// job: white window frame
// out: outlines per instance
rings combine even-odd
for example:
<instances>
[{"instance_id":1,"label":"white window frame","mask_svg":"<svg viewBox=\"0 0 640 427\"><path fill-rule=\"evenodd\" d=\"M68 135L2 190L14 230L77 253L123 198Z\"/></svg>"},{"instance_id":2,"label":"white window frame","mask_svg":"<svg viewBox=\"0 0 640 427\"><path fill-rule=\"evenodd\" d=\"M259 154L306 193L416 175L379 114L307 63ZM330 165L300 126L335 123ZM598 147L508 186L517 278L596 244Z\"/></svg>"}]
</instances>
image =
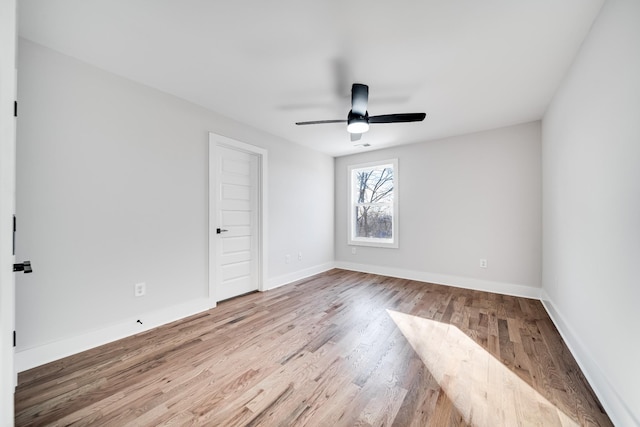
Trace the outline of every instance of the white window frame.
<instances>
[{"instance_id":1,"label":"white window frame","mask_svg":"<svg viewBox=\"0 0 640 427\"><path fill-rule=\"evenodd\" d=\"M388 248L398 248L398 204L398 185L399 181L398 166L398 158L352 165L348 165L348 171L347 175L348 183L348 228L348 245ZM393 195L392 210L393 214L392 227L392 238L388 239L378 238L355 237L355 216L356 200L354 180L354 171L364 169L390 165L393 169Z\"/></svg>"}]
</instances>

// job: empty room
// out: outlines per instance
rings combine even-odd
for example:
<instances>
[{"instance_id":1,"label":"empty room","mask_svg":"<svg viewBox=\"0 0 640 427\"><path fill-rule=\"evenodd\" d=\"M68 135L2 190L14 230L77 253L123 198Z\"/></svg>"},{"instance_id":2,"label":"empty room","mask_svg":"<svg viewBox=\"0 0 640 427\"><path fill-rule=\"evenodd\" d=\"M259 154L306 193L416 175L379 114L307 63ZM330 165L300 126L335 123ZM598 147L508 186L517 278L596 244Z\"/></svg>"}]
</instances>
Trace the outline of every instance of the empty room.
<instances>
[{"instance_id":1,"label":"empty room","mask_svg":"<svg viewBox=\"0 0 640 427\"><path fill-rule=\"evenodd\" d=\"M444 1L153 1L3 0L1 8L0 251L1 356L0 425L211 426L640 426L640 325L634 304L640 300L640 6L638 0Z\"/></svg>"}]
</instances>

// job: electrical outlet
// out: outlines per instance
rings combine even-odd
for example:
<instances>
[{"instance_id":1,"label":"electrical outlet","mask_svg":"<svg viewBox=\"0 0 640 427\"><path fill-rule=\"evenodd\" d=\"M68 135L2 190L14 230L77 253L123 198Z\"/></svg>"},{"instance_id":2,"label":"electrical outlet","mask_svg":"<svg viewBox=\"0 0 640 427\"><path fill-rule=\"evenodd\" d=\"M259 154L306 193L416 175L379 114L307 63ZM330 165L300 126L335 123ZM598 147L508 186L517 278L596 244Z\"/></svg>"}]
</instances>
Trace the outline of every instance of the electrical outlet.
<instances>
[{"instance_id":1,"label":"electrical outlet","mask_svg":"<svg viewBox=\"0 0 640 427\"><path fill-rule=\"evenodd\" d=\"M134 295L137 297L144 296L146 293L146 284L145 282L141 282L134 285Z\"/></svg>"},{"instance_id":2,"label":"electrical outlet","mask_svg":"<svg viewBox=\"0 0 640 427\"><path fill-rule=\"evenodd\" d=\"M298 261L302 261L303 257L302 252L299 251L298 254Z\"/></svg>"},{"instance_id":3,"label":"electrical outlet","mask_svg":"<svg viewBox=\"0 0 640 427\"><path fill-rule=\"evenodd\" d=\"M352 247L351 249L351 253L354 254L358 253L357 252L356 247Z\"/></svg>"},{"instance_id":4,"label":"electrical outlet","mask_svg":"<svg viewBox=\"0 0 640 427\"><path fill-rule=\"evenodd\" d=\"M285 263L288 264L291 262L291 255L287 254L286 256L285 254Z\"/></svg>"},{"instance_id":5,"label":"electrical outlet","mask_svg":"<svg viewBox=\"0 0 640 427\"><path fill-rule=\"evenodd\" d=\"M480 267L483 268L487 268L488 264L487 263L487 259L480 259Z\"/></svg>"}]
</instances>

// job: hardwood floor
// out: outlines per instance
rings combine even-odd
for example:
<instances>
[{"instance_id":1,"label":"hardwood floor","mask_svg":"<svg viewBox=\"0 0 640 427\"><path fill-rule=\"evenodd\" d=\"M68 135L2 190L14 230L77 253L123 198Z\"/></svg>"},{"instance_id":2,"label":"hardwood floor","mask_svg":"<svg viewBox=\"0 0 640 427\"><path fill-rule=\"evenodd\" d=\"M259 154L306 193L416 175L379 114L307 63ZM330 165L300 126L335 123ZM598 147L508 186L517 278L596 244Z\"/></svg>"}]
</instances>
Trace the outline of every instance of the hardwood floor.
<instances>
[{"instance_id":1,"label":"hardwood floor","mask_svg":"<svg viewBox=\"0 0 640 427\"><path fill-rule=\"evenodd\" d=\"M16 425L63 425L156 426L160 425L233 426L380 426L443 426L456 425L497 426L612 425L539 301L333 269L326 273L264 293L255 293L220 303L216 309L21 373L15 399Z\"/></svg>"}]
</instances>

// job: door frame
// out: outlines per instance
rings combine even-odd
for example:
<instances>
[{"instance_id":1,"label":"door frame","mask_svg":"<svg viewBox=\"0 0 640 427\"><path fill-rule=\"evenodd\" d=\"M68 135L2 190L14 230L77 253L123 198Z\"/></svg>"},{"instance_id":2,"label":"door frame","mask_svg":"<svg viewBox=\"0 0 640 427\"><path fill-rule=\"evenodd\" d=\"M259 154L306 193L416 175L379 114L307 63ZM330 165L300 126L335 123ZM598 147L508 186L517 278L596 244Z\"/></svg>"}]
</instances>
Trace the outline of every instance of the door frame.
<instances>
[{"instance_id":1,"label":"door frame","mask_svg":"<svg viewBox=\"0 0 640 427\"><path fill-rule=\"evenodd\" d=\"M0 59L0 350L0 425L12 426L14 422L14 394L17 377L14 366L13 332L15 325L15 274L12 269L15 258L13 251L13 216L15 212L16 128L16 121L14 117L14 102L17 98L17 69L16 0L0 1L0 51L2 55Z\"/></svg>"},{"instance_id":2,"label":"door frame","mask_svg":"<svg viewBox=\"0 0 640 427\"><path fill-rule=\"evenodd\" d=\"M264 291L267 283L267 255L268 239L267 226L268 222L267 183L268 150L227 137L210 132L209 137L209 183L208 192L209 204L208 221L209 225L208 248L209 252L208 261L209 270L208 279L208 295L210 307L215 307L217 303L216 292L217 288L216 277L216 245L217 239L216 228L218 227L217 220L215 189L217 185L217 171L216 167L218 158L216 147L220 146L255 155L258 161L258 183L257 212L258 216L257 233L257 251L258 291Z\"/></svg>"}]
</instances>

